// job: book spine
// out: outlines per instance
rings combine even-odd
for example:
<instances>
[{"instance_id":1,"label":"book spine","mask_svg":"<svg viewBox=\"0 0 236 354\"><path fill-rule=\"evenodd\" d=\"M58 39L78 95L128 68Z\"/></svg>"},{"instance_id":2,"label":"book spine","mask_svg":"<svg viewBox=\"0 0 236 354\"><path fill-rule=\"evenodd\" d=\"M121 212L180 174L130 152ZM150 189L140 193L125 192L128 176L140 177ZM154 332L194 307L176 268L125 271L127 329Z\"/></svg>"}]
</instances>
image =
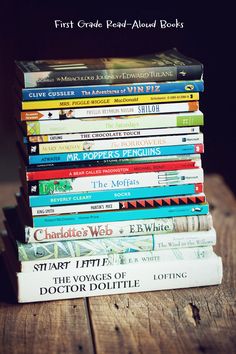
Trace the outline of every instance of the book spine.
<instances>
[{"instance_id":1,"label":"book spine","mask_svg":"<svg viewBox=\"0 0 236 354\"><path fill-rule=\"evenodd\" d=\"M55 242L54 241L43 243L25 244L17 241L18 255L19 262L20 261L41 260L63 258L67 258L71 259L75 257L104 255L111 254L119 254L135 252L152 251L158 251L167 249L186 248L190 247L211 246L215 245L216 241L216 233L213 228L208 231L189 232L164 234L162 235L149 235L141 236L105 238L84 240L59 241Z\"/></svg>"},{"instance_id":2,"label":"book spine","mask_svg":"<svg viewBox=\"0 0 236 354\"><path fill-rule=\"evenodd\" d=\"M80 272L69 272L65 271L57 272L48 272L46 277L44 273L17 273L18 287L18 302L29 302L64 299L116 294L169 289L194 287L220 284L222 280L222 262L220 257L213 257L205 260L193 260L166 262L157 263L157 268L154 263L138 264L110 266L105 269L98 267L92 270L88 269Z\"/></svg>"},{"instance_id":3,"label":"book spine","mask_svg":"<svg viewBox=\"0 0 236 354\"><path fill-rule=\"evenodd\" d=\"M64 226L60 227L57 226L45 228L39 228L25 227L25 242L28 243L46 242L55 241L61 241L85 239L93 239L117 237L135 236L157 234L155 235L183 232L191 232L206 231L210 230L213 226L211 214L207 214L205 215L201 215L182 217L176 217L152 219L144 219L129 221L102 223Z\"/></svg>"},{"instance_id":4,"label":"book spine","mask_svg":"<svg viewBox=\"0 0 236 354\"><path fill-rule=\"evenodd\" d=\"M76 214L62 215L57 215L34 217L28 222L33 224L28 226L39 227L58 226L76 224L80 224L103 222L109 222L114 220L119 221L140 219L141 218L145 219L156 218L162 218L173 216L203 215L209 213L209 208L208 204L193 204L189 205L167 206L164 207L151 209L142 209L121 211L117 211L97 212Z\"/></svg>"},{"instance_id":5,"label":"book spine","mask_svg":"<svg viewBox=\"0 0 236 354\"><path fill-rule=\"evenodd\" d=\"M121 158L113 159L97 160L93 160L81 161L78 165L78 162L71 162L55 164L53 163L48 164L48 163L44 164L34 165L27 165L27 157L18 141L17 143L17 149L20 161L22 166L28 171L35 171L53 169L81 168L94 167L99 167L107 165L115 166L123 164L126 165L135 164L157 162L166 162L190 160L196 160L200 158L200 153L189 154L167 155L163 155L156 156L127 158L119 159Z\"/></svg>"},{"instance_id":6,"label":"book spine","mask_svg":"<svg viewBox=\"0 0 236 354\"><path fill-rule=\"evenodd\" d=\"M128 84L124 85L101 85L65 87L55 87L27 89L22 89L22 101L41 100L47 100L69 98L75 98L109 96L129 95L142 94L173 93L182 92L203 92L204 88L204 84L203 80L195 80L190 81L175 81L171 82L151 83Z\"/></svg>"},{"instance_id":7,"label":"book spine","mask_svg":"<svg viewBox=\"0 0 236 354\"><path fill-rule=\"evenodd\" d=\"M120 68L88 70L90 69L82 70L72 70L58 71L55 78L55 72L51 71L46 71L40 72L40 80L38 72L27 72L23 73L23 79L25 88L42 87L72 86L102 84L120 84L133 82L134 83L153 82L179 81L198 80L202 79L203 69L201 64L195 65L169 66L138 68ZM22 79L22 75L20 72L20 79Z\"/></svg>"},{"instance_id":8,"label":"book spine","mask_svg":"<svg viewBox=\"0 0 236 354\"><path fill-rule=\"evenodd\" d=\"M155 162L153 163L160 162L168 162L175 161L194 160L199 159L200 154L193 154L173 155L157 156L147 157L133 158L117 159L95 160L91 160L80 162L79 164L75 162L71 162L59 164L55 164L51 163L52 164L28 165L27 167L27 162L25 156L23 156L21 151L18 151L21 161L22 166L28 171L35 171L52 169L54 170L59 169L76 168L97 167L106 166L104 165L116 166L122 164L126 165L144 163L142 162L148 163ZM18 150L21 150L18 145Z\"/></svg>"},{"instance_id":9,"label":"book spine","mask_svg":"<svg viewBox=\"0 0 236 354\"><path fill-rule=\"evenodd\" d=\"M115 139L101 140L90 140L82 141L64 142L60 142L37 144L27 144L27 150L29 155L46 154L66 153L73 152L90 151L101 150L113 150L118 149L137 148L159 146L185 145L192 144L203 144L203 134L201 133L199 134L172 135L152 137L152 136L145 137L139 138L140 137L132 138Z\"/></svg>"},{"instance_id":10,"label":"book spine","mask_svg":"<svg viewBox=\"0 0 236 354\"><path fill-rule=\"evenodd\" d=\"M127 264L140 264L154 262L164 262L188 260L206 259L215 256L215 255L211 246L206 247L188 248L164 250L158 251L134 252L123 254L113 254L107 255L72 257L74 258L63 258L52 260L25 261L20 263L20 271L25 273L34 272L60 271L65 270L71 271L87 269L91 269L99 267L103 267L104 269L108 266L122 265Z\"/></svg>"},{"instance_id":11,"label":"book spine","mask_svg":"<svg viewBox=\"0 0 236 354\"><path fill-rule=\"evenodd\" d=\"M127 116L134 115L157 114L175 112L181 112L196 111L199 109L199 105L198 101L191 101L189 102L168 103L154 104L131 105L127 106L116 106L96 107L65 109L57 109L34 111L23 111L20 113L21 121L48 120L60 120L72 118L83 118L104 117Z\"/></svg>"},{"instance_id":12,"label":"book spine","mask_svg":"<svg viewBox=\"0 0 236 354\"><path fill-rule=\"evenodd\" d=\"M54 169L26 172L26 181L46 180L51 179L74 178L90 176L98 176L113 175L122 174L143 173L150 172L169 171L198 168L201 167L201 162L200 158L195 160L189 160L166 162L159 162L145 163L125 165L113 165L93 167L82 168L68 168L53 170Z\"/></svg>"},{"instance_id":13,"label":"book spine","mask_svg":"<svg viewBox=\"0 0 236 354\"><path fill-rule=\"evenodd\" d=\"M158 187L196 183L203 183L203 171L202 167L197 169L189 169L172 171L156 172L137 173L126 175L113 175L111 179L110 175L98 177L97 176L87 177L83 177L64 179L54 179L42 181L32 181L28 183L29 189L27 194L34 195L46 195L81 192L113 190L118 190L126 188Z\"/></svg>"},{"instance_id":14,"label":"book spine","mask_svg":"<svg viewBox=\"0 0 236 354\"><path fill-rule=\"evenodd\" d=\"M28 161L30 165L37 165L51 163L56 164L60 163L73 162L85 161L98 160L115 159L147 157L157 156L161 155L163 156L168 155L185 154L204 153L204 148L203 144L189 144L187 145L161 146L156 146L140 148L119 149L109 150L101 150L91 151L75 152L54 154L34 155L28 155Z\"/></svg>"},{"instance_id":15,"label":"book spine","mask_svg":"<svg viewBox=\"0 0 236 354\"><path fill-rule=\"evenodd\" d=\"M31 209L32 215L33 216L48 215L52 215L87 212L94 211L98 212L100 211L121 210L149 208L154 208L169 205L195 204L207 202L204 194L199 194L197 195L185 196L160 198L150 199L144 199L116 202L95 203L89 204L90 203L83 204L62 206L48 207L39 207Z\"/></svg>"},{"instance_id":16,"label":"book spine","mask_svg":"<svg viewBox=\"0 0 236 354\"><path fill-rule=\"evenodd\" d=\"M68 193L52 195L29 196L29 203L30 207L46 206L51 205L51 206L63 204L63 205L84 203L93 202L111 201L130 199L141 199L145 194L146 198L159 197L181 195L185 195L199 193L203 192L203 186L202 182L197 184L192 184L168 186L139 188L131 188L123 190L104 190L92 192L87 192Z\"/></svg>"},{"instance_id":17,"label":"book spine","mask_svg":"<svg viewBox=\"0 0 236 354\"><path fill-rule=\"evenodd\" d=\"M192 101L199 100L199 92L192 93L188 93L184 92L182 93L159 94L145 95L121 96L117 97L113 96L109 96L94 98L83 98L71 99L53 100L31 101L22 101L22 110L55 109L59 108L61 109L65 108L88 107L111 106L125 105L142 104L167 102L171 102Z\"/></svg>"},{"instance_id":18,"label":"book spine","mask_svg":"<svg viewBox=\"0 0 236 354\"><path fill-rule=\"evenodd\" d=\"M165 128L172 127L195 126L199 126L203 125L203 114L199 111L186 113L178 114L149 115L143 116L132 116L125 119L120 118L112 119L113 118L101 119L97 118L91 119L72 119L57 121L29 121L25 122L27 135L55 134L68 133L74 133L100 131L126 130L135 129Z\"/></svg>"},{"instance_id":19,"label":"book spine","mask_svg":"<svg viewBox=\"0 0 236 354\"><path fill-rule=\"evenodd\" d=\"M31 143L37 144L38 143L48 143L68 141L85 140L95 140L93 139L99 140L119 138L128 138L136 137L134 138L145 136L156 136L169 135L192 134L200 134L200 129L199 125L194 127L185 127L169 128L147 129L116 131L97 132L93 132L65 134L49 135L31 136L27 137L23 136L18 140L22 140L24 144Z\"/></svg>"}]
</instances>

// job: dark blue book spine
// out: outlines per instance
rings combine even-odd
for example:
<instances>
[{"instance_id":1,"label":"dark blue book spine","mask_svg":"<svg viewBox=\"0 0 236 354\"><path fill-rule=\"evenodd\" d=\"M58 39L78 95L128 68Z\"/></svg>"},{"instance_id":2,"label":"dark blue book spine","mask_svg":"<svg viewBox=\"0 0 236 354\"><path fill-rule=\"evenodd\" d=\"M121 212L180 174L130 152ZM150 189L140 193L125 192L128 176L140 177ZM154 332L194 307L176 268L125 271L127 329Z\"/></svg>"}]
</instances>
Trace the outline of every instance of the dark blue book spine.
<instances>
[{"instance_id":1,"label":"dark blue book spine","mask_svg":"<svg viewBox=\"0 0 236 354\"><path fill-rule=\"evenodd\" d=\"M127 95L167 93L190 92L202 92L204 89L204 84L203 80L192 80L190 81L175 81L171 82L149 83L132 84L116 85L104 85L84 86L80 86L54 87L38 88L26 89L22 89L22 101L31 101L44 100L80 98L94 97Z\"/></svg>"}]
</instances>

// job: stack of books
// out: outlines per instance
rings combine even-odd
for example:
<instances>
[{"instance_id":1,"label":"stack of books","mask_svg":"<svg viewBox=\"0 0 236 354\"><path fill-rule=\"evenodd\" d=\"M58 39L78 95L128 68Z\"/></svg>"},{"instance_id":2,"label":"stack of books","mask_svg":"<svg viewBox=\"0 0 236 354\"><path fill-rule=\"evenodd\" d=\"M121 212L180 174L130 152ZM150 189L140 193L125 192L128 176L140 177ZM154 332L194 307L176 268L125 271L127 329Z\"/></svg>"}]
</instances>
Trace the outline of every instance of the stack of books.
<instances>
[{"instance_id":1,"label":"stack of books","mask_svg":"<svg viewBox=\"0 0 236 354\"><path fill-rule=\"evenodd\" d=\"M20 192L16 196L18 206L5 209L7 236L4 237L6 248L4 259L16 291L19 302L28 302L179 288L220 284L222 277L221 258L214 253L212 247L217 241L203 187L203 171L201 163L201 154L204 148L200 127L203 123L203 114L199 109L199 92L203 91L203 67L201 63L185 56L174 49L154 55L132 58L120 58L73 60L55 60L27 62L16 62L17 83L16 120L18 139L17 146L21 163L20 173L22 185Z\"/></svg>"}]
</instances>

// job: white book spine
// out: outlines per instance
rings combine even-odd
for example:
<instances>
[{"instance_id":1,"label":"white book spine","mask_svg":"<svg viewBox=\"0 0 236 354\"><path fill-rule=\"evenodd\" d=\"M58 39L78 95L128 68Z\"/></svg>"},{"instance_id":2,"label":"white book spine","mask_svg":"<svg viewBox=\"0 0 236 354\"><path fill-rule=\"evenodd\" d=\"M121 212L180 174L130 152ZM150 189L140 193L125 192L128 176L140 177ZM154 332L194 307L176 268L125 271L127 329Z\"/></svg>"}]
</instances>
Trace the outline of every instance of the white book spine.
<instances>
[{"instance_id":1,"label":"white book spine","mask_svg":"<svg viewBox=\"0 0 236 354\"><path fill-rule=\"evenodd\" d=\"M31 243L59 241L78 239L96 239L109 237L130 236L137 236L155 234L165 234L183 232L196 232L209 230L213 227L212 220L212 216L209 214L204 215L181 217L163 218L155 219L137 220L116 222L89 224L85 224L45 227L37 228L29 227L25 227L25 241Z\"/></svg>"},{"instance_id":2,"label":"white book spine","mask_svg":"<svg viewBox=\"0 0 236 354\"><path fill-rule=\"evenodd\" d=\"M166 262L180 260L187 260L204 259L215 256L212 246L204 247L174 249L170 249L158 251L134 252L122 254L115 254L91 256L74 257L70 259L66 258L32 261L24 261L20 262L20 272L40 272L68 270L73 271L79 269L81 270L89 268L104 267L125 264L136 264L152 262Z\"/></svg>"},{"instance_id":3,"label":"white book spine","mask_svg":"<svg viewBox=\"0 0 236 354\"><path fill-rule=\"evenodd\" d=\"M222 262L220 257L209 257L211 258L200 260L193 260L166 262L153 262L141 264L137 264L119 265L89 269L84 269L83 272L79 271L71 271L31 273L17 273L18 289L18 301L22 303L77 298L95 296L160 290L169 289L185 288L220 284L222 280Z\"/></svg>"},{"instance_id":4,"label":"white book spine","mask_svg":"<svg viewBox=\"0 0 236 354\"><path fill-rule=\"evenodd\" d=\"M167 135L190 134L196 134L200 133L200 127L197 126L193 127L184 127L170 128L148 129L131 130L125 131L113 131L97 132L75 133L69 134L47 135L47 142L68 141L85 140L100 139L104 140L105 139L119 138L128 137L154 136Z\"/></svg>"},{"instance_id":5,"label":"white book spine","mask_svg":"<svg viewBox=\"0 0 236 354\"><path fill-rule=\"evenodd\" d=\"M177 103L145 104L141 105L121 106L94 107L82 108L65 109L63 112L67 119L72 118L80 118L103 117L122 116L133 115L156 114L175 112L186 112L191 111L191 103L187 102L175 102ZM61 112L58 108L53 110L41 110L34 113L28 113L29 117L32 117L32 115L36 115L40 116L40 120L54 120L59 119ZM194 110L199 107L195 103L194 105ZM27 112L26 115L27 118Z\"/></svg>"},{"instance_id":6,"label":"white book spine","mask_svg":"<svg viewBox=\"0 0 236 354\"><path fill-rule=\"evenodd\" d=\"M89 191L112 190L130 188L153 187L157 187L175 185L181 185L197 183L203 183L204 176L203 175L203 171L202 167L197 169L189 169L173 171L159 172L136 173L132 174L125 175L99 176L76 178L69 179L70 183L70 193L79 192ZM62 194L61 189L57 188L52 189L54 190L50 190L50 194ZM48 188L47 183L40 182L44 187L46 191L41 194L48 194ZM51 183L49 187L51 188Z\"/></svg>"},{"instance_id":7,"label":"white book spine","mask_svg":"<svg viewBox=\"0 0 236 354\"><path fill-rule=\"evenodd\" d=\"M84 151L107 150L147 147L160 146L189 145L188 144L203 144L203 134L201 133L199 134L171 135L172 136L152 137L153 136L145 137L131 138L103 140L83 141L66 142L58 143L60 142L52 143L45 143L39 145L39 154L63 153L68 152ZM34 150L34 145L30 147Z\"/></svg>"},{"instance_id":8,"label":"white book spine","mask_svg":"<svg viewBox=\"0 0 236 354\"><path fill-rule=\"evenodd\" d=\"M54 134L84 132L111 130L117 130L155 128L166 128L179 126L178 122L178 118L182 116L182 120L186 115L187 126L199 125L201 124L195 124L195 118L197 119L204 117L201 111L195 111L197 112L170 114L148 115L127 117L127 119L118 118L114 119L108 118L88 118L61 120L27 122L28 135ZM189 124L189 119L190 115L193 123Z\"/></svg>"},{"instance_id":9,"label":"white book spine","mask_svg":"<svg viewBox=\"0 0 236 354\"><path fill-rule=\"evenodd\" d=\"M52 207L35 207L31 208L32 212L32 216L49 215L63 214L76 213L86 212L93 211L104 211L115 210L119 210L121 209L120 204L119 202L107 202L103 203L99 203L83 204L68 205Z\"/></svg>"}]
</instances>

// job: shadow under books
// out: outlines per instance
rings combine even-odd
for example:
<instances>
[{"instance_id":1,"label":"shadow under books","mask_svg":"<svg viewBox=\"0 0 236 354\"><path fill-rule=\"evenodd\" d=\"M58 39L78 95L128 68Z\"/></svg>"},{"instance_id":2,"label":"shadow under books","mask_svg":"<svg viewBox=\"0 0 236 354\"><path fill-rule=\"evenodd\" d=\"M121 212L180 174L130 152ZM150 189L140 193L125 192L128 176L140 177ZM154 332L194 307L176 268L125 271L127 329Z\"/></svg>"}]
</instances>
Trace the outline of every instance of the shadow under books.
<instances>
[{"instance_id":1,"label":"shadow under books","mask_svg":"<svg viewBox=\"0 0 236 354\"><path fill-rule=\"evenodd\" d=\"M0 257L0 281L1 285L0 298L0 302L2 303L13 304L17 304L17 300L15 294L14 295L14 290L11 283L8 275L7 270L5 266L1 254Z\"/></svg>"}]
</instances>

